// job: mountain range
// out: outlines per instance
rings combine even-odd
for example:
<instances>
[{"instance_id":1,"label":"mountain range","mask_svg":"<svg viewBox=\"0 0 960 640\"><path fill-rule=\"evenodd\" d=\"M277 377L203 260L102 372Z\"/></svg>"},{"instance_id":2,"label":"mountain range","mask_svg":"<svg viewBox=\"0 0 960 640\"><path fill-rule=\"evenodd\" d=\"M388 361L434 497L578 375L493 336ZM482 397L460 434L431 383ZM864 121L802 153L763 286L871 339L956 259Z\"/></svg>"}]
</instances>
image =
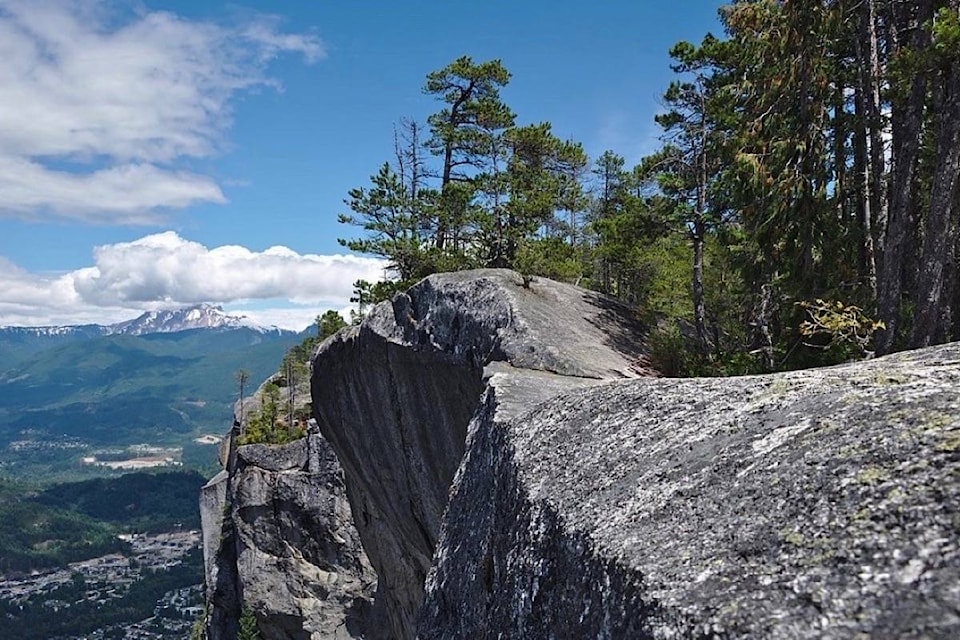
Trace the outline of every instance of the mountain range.
<instances>
[{"instance_id":1,"label":"mountain range","mask_svg":"<svg viewBox=\"0 0 960 640\"><path fill-rule=\"evenodd\" d=\"M82 325L24 327L20 326L0 326L0 341L9 336L45 338L86 337L108 335L142 335L156 333L170 333L194 329L229 329L248 328L264 333L284 331L274 326L266 326L255 323L244 316L236 316L228 314L219 306L202 303L190 307L172 310L148 311L133 319L109 325L86 324Z\"/></svg>"},{"instance_id":2,"label":"mountain range","mask_svg":"<svg viewBox=\"0 0 960 640\"><path fill-rule=\"evenodd\" d=\"M205 433L223 433L230 425L232 406L239 394L234 374L242 368L249 373L250 390L277 370L285 352L307 334L260 326L210 305L199 305L179 310L146 312L137 318L116 324L43 327L0 327L0 470L15 475L38 473L64 465L70 469L93 449L146 443L159 446L189 447L194 438Z\"/></svg>"}]
</instances>

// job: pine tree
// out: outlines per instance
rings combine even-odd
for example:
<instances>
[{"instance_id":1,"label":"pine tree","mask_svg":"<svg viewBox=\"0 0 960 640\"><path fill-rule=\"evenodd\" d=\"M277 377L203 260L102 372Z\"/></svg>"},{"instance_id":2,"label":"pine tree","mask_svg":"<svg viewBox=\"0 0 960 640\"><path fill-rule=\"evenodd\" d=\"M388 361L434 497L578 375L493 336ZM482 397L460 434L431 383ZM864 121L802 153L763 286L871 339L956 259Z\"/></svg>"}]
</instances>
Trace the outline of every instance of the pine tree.
<instances>
[{"instance_id":1,"label":"pine tree","mask_svg":"<svg viewBox=\"0 0 960 640\"><path fill-rule=\"evenodd\" d=\"M549 123L510 128L504 135L509 151L505 178L508 198L505 204L487 213L488 225L496 231L486 242L486 262L489 266L515 268L522 244L552 221L559 210L577 207L574 203L580 194L580 186L574 178L587 163L586 154L578 143L563 141L554 136Z\"/></svg>"},{"instance_id":2,"label":"pine tree","mask_svg":"<svg viewBox=\"0 0 960 640\"><path fill-rule=\"evenodd\" d=\"M239 621L239 628L237 640L263 640L258 627L256 616L250 607L244 605Z\"/></svg>"},{"instance_id":3,"label":"pine tree","mask_svg":"<svg viewBox=\"0 0 960 640\"><path fill-rule=\"evenodd\" d=\"M341 314L334 310L329 310L316 318L317 334L317 339L321 341L334 334L347 325Z\"/></svg>"},{"instance_id":4,"label":"pine tree","mask_svg":"<svg viewBox=\"0 0 960 640\"><path fill-rule=\"evenodd\" d=\"M699 349L705 356L711 351L707 328L704 287L704 253L707 234L722 222L720 214L711 204L711 189L721 169L720 154L714 115L711 110L709 50L714 41L709 38L701 49L685 42L677 43L670 52L676 62L672 67L673 71L686 77L681 81L673 81L662 98L669 111L656 116L656 121L663 129L666 146L647 162L654 167L661 190L672 201L672 216L689 237L693 254L691 286L695 326Z\"/></svg>"},{"instance_id":5,"label":"pine tree","mask_svg":"<svg viewBox=\"0 0 960 640\"><path fill-rule=\"evenodd\" d=\"M468 240L465 236L466 227L470 224L470 205L476 190L475 175L482 169L485 159L489 158L500 134L514 123L514 114L500 98L498 91L509 83L510 74L498 59L475 64L469 56L463 56L441 69L428 74L423 91L437 98L446 106L428 118L431 136L426 143L429 150L442 159L438 213L438 221L434 243L438 250L462 251Z\"/></svg>"},{"instance_id":6,"label":"pine tree","mask_svg":"<svg viewBox=\"0 0 960 640\"><path fill-rule=\"evenodd\" d=\"M424 194L410 194L389 163L384 163L376 175L371 176L371 186L367 188L360 187L349 191L346 203L353 213L338 216L339 222L359 227L366 232L364 237L352 239L338 239L339 243L353 251L379 256L389 260L389 269L395 272L401 281L408 281L423 270L423 239L420 233L423 225L417 201Z\"/></svg>"},{"instance_id":7,"label":"pine tree","mask_svg":"<svg viewBox=\"0 0 960 640\"><path fill-rule=\"evenodd\" d=\"M955 263L954 251L957 243L960 208L957 201L960 181L960 1L950 0L949 5L939 9L929 27L931 32L930 51L922 59L933 84L931 115L936 160L931 178L929 205L924 220L916 295L916 313L909 340L911 348L947 341L951 329L950 286L956 286L956 275L950 273L950 265Z\"/></svg>"}]
</instances>

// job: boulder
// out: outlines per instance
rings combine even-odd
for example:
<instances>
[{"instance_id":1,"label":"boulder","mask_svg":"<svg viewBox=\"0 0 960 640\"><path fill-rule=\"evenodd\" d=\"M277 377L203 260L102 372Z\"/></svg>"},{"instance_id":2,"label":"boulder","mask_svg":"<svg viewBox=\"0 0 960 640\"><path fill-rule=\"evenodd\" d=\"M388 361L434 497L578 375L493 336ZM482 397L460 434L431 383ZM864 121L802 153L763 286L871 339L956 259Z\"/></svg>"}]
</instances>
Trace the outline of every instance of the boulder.
<instances>
[{"instance_id":1,"label":"boulder","mask_svg":"<svg viewBox=\"0 0 960 640\"><path fill-rule=\"evenodd\" d=\"M528 376L504 368L490 376L481 407L471 423L465 457L452 487L419 620L421 640L486 637L539 639L558 638L960 638L960 343L836 367L764 376L721 379L641 379L610 382L569 390L537 406L515 401L517 388L530 388Z\"/></svg>"},{"instance_id":2,"label":"boulder","mask_svg":"<svg viewBox=\"0 0 960 640\"><path fill-rule=\"evenodd\" d=\"M344 468L347 491L361 539L379 579L377 599L386 609L392 638L414 638L426 576L431 566L451 482L464 454L469 423L480 405L488 380L503 368L512 371L512 386L502 385L501 397L523 409L564 389L650 374L644 365L640 328L631 309L597 293L544 279L527 282L516 273L506 270L483 270L433 275L390 301L375 306L360 326L346 329L324 342L315 353L311 383L314 415Z\"/></svg>"}]
</instances>

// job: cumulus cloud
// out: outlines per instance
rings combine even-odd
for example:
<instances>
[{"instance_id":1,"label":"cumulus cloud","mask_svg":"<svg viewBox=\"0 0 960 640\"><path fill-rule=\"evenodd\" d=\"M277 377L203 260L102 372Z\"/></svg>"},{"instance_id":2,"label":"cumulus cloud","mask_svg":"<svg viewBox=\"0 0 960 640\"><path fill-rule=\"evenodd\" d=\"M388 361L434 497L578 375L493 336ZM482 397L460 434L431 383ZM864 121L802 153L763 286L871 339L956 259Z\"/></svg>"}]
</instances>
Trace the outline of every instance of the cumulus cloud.
<instances>
[{"instance_id":1,"label":"cumulus cloud","mask_svg":"<svg viewBox=\"0 0 960 640\"><path fill-rule=\"evenodd\" d=\"M299 54L309 63L324 57L323 43L313 35L282 33L277 19L260 16L235 26L189 21L167 12L144 12L131 16L118 15L115 5L93 0L0 0L0 92L5 97L0 105L0 214L33 218L52 215L101 222L137 223L155 220L157 210L184 207L197 202L224 202L224 194L213 179L184 169L184 162L223 151L225 130L231 125L231 99L240 91L277 84L267 74L268 61L285 54Z\"/></svg>"},{"instance_id":2,"label":"cumulus cloud","mask_svg":"<svg viewBox=\"0 0 960 640\"><path fill-rule=\"evenodd\" d=\"M74 288L72 273L62 274L39 274L26 271L0 256L0 325L84 324L97 322L110 323L131 317L132 310L126 310L121 307L99 308L84 302Z\"/></svg>"},{"instance_id":3,"label":"cumulus cloud","mask_svg":"<svg viewBox=\"0 0 960 640\"><path fill-rule=\"evenodd\" d=\"M94 267L74 272L74 288L85 301L106 305L118 303L165 303L188 304L208 301L229 302L237 300L283 298L302 303L348 300L356 278L379 279L383 269L381 260L350 255L301 255L285 247L272 247L258 253L241 246L227 245L209 249L201 244L183 239L173 231L143 237L133 242L99 246L94 251Z\"/></svg>"},{"instance_id":4,"label":"cumulus cloud","mask_svg":"<svg viewBox=\"0 0 960 640\"><path fill-rule=\"evenodd\" d=\"M263 308L245 313L258 321L301 328L320 312L332 308L340 310L348 306L353 284L357 279L378 280L383 276L384 264L381 260L350 255L325 255L299 254L285 247L271 247L259 253L234 244L210 248L169 231L143 237L135 241L99 246L94 251L93 265L62 274L40 274L28 272L0 258L0 325L71 324L89 322L105 323L128 318L146 309L173 308L203 302L242 305L251 301L283 301L282 309Z\"/></svg>"}]
</instances>

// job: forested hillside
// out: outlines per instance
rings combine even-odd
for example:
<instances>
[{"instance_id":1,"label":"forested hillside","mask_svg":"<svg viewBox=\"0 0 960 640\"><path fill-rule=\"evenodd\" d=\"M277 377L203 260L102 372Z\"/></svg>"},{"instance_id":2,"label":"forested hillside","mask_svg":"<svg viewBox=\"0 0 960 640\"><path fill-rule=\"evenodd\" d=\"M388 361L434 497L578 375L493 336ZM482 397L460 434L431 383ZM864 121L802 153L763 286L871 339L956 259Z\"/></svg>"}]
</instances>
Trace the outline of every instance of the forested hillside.
<instances>
[{"instance_id":1,"label":"forested hillside","mask_svg":"<svg viewBox=\"0 0 960 640\"><path fill-rule=\"evenodd\" d=\"M270 373L286 349L303 339L293 332L263 334L247 327L224 331L200 329L138 336L118 335L100 336L41 348L21 360L0 359L0 442L25 438L25 433L80 438L86 443L115 445L148 442L182 442L201 430L216 431L229 421L237 387L231 372L244 366L258 383Z\"/></svg>"},{"instance_id":2,"label":"forested hillside","mask_svg":"<svg viewBox=\"0 0 960 640\"><path fill-rule=\"evenodd\" d=\"M100 478L78 482L57 484L38 491L7 480L0 481L0 574L59 566L121 550L126 546L116 535L122 532L152 533L180 530L198 529L200 525L195 496L206 480L198 473L192 472L133 473L117 478Z\"/></svg>"},{"instance_id":3,"label":"forested hillside","mask_svg":"<svg viewBox=\"0 0 960 640\"><path fill-rule=\"evenodd\" d=\"M578 283L636 304L655 328L647 339L662 371L675 374L728 374L804 367L948 341L960 337L960 292L956 272L960 166L960 1L837 0L799 3L755 0L732 3L720 10L725 34L706 34L700 43L678 42L671 52L676 80L664 89L660 149L630 167L623 158L636 150L610 150L591 160L577 141L560 139L536 114L515 114L501 96L512 75L498 60L477 62L465 56L428 75L422 90L437 100L437 111L422 122L405 118L395 132L395 155L372 176L370 185L350 190L342 222L360 228L356 237L340 241L351 249L389 258L395 278L381 283L357 282L355 296L361 307L424 275L443 270L496 266Z\"/></svg>"}]
</instances>

